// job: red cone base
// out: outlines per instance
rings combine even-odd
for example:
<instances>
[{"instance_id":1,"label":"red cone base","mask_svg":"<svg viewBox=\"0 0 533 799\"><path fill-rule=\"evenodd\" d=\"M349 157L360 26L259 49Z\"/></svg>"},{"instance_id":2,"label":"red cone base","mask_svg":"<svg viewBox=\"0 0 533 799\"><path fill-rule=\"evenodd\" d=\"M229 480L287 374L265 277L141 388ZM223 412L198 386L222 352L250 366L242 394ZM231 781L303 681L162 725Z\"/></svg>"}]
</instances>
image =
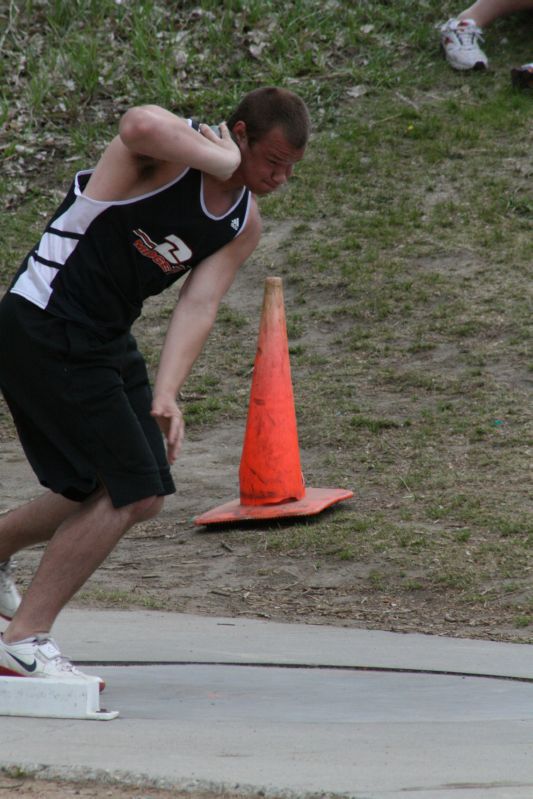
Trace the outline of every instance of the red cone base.
<instances>
[{"instance_id":1,"label":"red cone base","mask_svg":"<svg viewBox=\"0 0 533 799\"><path fill-rule=\"evenodd\" d=\"M336 503L352 497L354 492L348 490L329 488L306 488L303 499L276 504L262 505L242 505L239 500L231 501L209 511L194 519L195 525L208 525L250 520L259 520L288 517L308 516L317 514Z\"/></svg>"}]
</instances>

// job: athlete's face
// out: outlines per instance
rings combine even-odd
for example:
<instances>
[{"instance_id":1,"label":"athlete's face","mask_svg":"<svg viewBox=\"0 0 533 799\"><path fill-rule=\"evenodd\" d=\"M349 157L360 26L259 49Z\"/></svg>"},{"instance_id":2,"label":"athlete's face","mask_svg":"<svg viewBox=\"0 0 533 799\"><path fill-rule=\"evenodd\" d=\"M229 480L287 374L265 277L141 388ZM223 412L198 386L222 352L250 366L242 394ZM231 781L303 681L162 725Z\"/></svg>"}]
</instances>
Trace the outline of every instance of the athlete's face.
<instances>
[{"instance_id":1,"label":"athlete's face","mask_svg":"<svg viewBox=\"0 0 533 799\"><path fill-rule=\"evenodd\" d=\"M286 183L291 175L295 164L303 158L305 148L298 149L291 146L287 141L280 127L274 128L254 143L249 145L245 129L235 131L241 152L242 161L238 170L239 176L244 184L254 193L260 195L267 195Z\"/></svg>"}]
</instances>

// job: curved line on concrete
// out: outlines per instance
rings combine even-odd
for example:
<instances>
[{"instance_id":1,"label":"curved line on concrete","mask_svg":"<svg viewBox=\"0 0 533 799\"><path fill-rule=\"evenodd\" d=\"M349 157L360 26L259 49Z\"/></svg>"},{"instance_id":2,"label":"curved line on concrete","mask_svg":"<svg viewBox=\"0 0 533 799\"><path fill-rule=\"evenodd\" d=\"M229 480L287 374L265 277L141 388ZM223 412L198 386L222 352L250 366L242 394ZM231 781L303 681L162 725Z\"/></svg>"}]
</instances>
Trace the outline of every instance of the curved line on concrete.
<instances>
[{"instance_id":1,"label":"curved line on concrete","mask_svg":"<svg viewBox=\"0 0 533 799\"><path fill-rule=\"evenodd\" d=\"M533 684L533 677L457 671L420 668L365 666L358 666L315 664L298 664L292 663L225 661L167 661L142 661L130 660L126 661L112 660L108 661L96 660L77 660L72 662L77 666L111 667L182 666L249 667L271 669L331 670L344 671L401 674L414 674L436 676L447 676L502 680Z\"/></svg>"}]
</instances>

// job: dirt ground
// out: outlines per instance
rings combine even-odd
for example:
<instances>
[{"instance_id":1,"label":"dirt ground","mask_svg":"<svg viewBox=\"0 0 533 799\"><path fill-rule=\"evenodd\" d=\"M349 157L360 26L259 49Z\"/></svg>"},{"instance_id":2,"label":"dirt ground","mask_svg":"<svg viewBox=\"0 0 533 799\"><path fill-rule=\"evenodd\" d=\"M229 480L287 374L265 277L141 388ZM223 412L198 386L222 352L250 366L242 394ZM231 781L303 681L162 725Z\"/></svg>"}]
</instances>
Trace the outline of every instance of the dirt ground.
<instances>
[{"instance_id":1,"label":"dirt ground","mask_svg":"<svg viewBox=\"0 0 533 799\"><path fill-rule=\"evenodd\" d=\"M499 619L496 608L488 609L484 620L478 609L474 620L463 609L454 609L452 598L445 614L439 597L404 596L400 605L396 597L368 591L368 564L360 564L355 560L321 560L318 565L314 556L301 553L284 555L266 549L269 536L292 524L313 524L314 520L249 525L204 527L194 525L194 516L238 497L238 467L242 443L242 431L237 424L210 430L197 440L187 440L181 457L173 470L178 488L159 517L130 531L73 602L73 606L112 607L139 607L218 616L262 618L277 621L364 627L402 632L421 632L462 637L517 638L517 632L508 625L504 615ZM11 440L0 445L0 510L6 510L40 492L17 441ZM41 555L42 547L35 547L17 555L17 579L23 588L28 583ZM356 508L357 494L336 508ZM333 515L338 511L335 507L323 513Z\"/></svg>"},{"instance_id":2,"label":"dirt ground","mask_svg":"<svg viewBox=\"0 0 533 799\"><path fill-rule=\"evenodd\" d=\"M76 797L83 799L147 799L242 799L242 795L228 793L224 791L208 794L204 792L190 791L185 792L149 786L135 785L130 786L103 782L83 781L78 782L53 779L43 779L19 775L15 775L8 771L0 772L0 797L14 797L14 799L72 799ZM246 799L255 799L249 795Z\"/></svg>"}]
</instances>

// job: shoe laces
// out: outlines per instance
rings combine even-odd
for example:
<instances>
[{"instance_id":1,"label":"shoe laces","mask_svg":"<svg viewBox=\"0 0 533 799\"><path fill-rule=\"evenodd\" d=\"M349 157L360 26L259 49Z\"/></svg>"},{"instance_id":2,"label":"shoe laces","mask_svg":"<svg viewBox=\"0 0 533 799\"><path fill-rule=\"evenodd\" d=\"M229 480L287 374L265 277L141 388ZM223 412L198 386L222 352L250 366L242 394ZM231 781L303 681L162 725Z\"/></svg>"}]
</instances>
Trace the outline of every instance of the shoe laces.
<instances>
[{"instance_id":1,"label":"shoe laces","mask_svg":"<svg viewBox=\"0 0 533 799\"><path fill-rule=\"evenodd\" d=\"M458 21L453 20L446 23L441 29L443 34L454 33L460 41L461 45L474 47L478 42L483 42L483 30L474 23L465 24L465 22L460 20Z\"/></svg>"},{"instance_id":2,"label":"shoe laces","mask_svg":"<svg viewBox=\"0 0 533 799\"><path fill-rule=\"evenodd\" d=\"M51 662L56 666L58 670L65 671L74 672L77 670L66 656L62 655L56 642L53 638L37 636L35 640L37 641L40 652Z\"/></svg>"}]
</instances>

